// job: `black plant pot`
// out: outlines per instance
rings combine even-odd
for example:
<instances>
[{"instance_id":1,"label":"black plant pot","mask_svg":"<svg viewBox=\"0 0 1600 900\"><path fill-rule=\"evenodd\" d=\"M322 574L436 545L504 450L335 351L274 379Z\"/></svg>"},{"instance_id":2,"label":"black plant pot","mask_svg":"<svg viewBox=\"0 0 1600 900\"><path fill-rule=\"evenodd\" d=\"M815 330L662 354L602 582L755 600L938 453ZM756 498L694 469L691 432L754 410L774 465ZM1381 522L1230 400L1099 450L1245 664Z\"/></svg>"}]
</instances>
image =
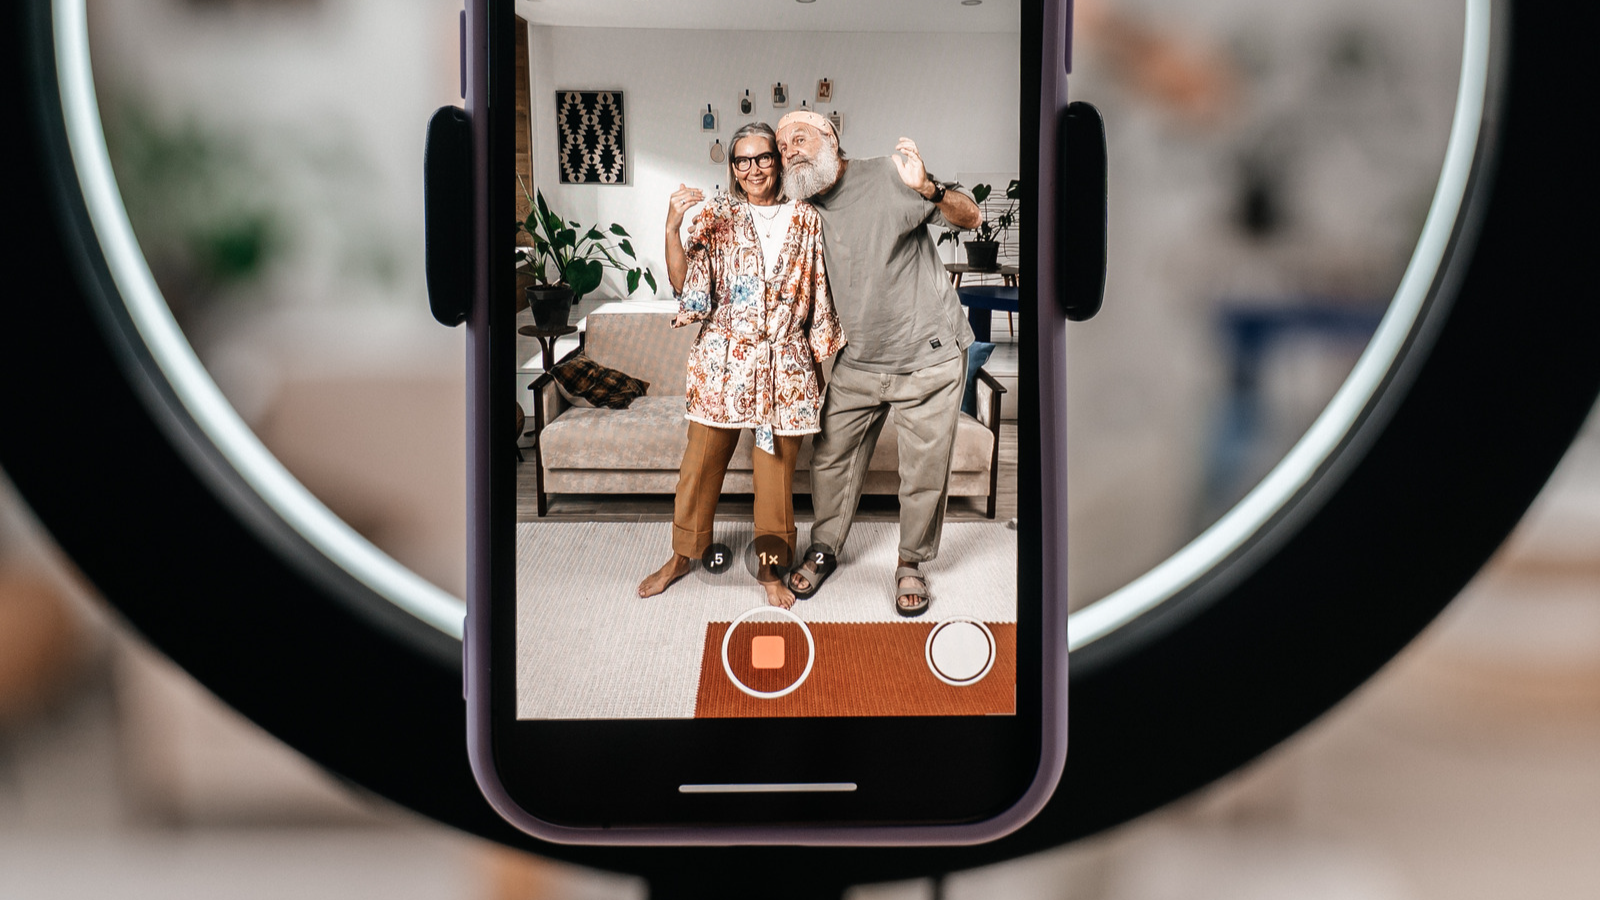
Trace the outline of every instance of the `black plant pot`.
<instances>
[{"instance_id":1,"label":"black plant pot","mask_svg":"<svg viewBox=\"0 0 1600 900\"><path fill-rule=\"evenodd\" d=\"M553 329L568 326L575 295L571 287L562 285L550 287L529 286L526 290L526 294L535 324L542 329Z\"/></svg>"},{"instance_id":2,"label":"black plant pot","mask_svg":"<svg viewBox=\"0 0 1600 900\"><path fill-rule=\"evenodd\" d=\"M968 265L974 269L983 270L993 270L998 268L998 259L999 243L994 241L969 241L964 244L967 257Z\"/></svg>"}]
</instances>

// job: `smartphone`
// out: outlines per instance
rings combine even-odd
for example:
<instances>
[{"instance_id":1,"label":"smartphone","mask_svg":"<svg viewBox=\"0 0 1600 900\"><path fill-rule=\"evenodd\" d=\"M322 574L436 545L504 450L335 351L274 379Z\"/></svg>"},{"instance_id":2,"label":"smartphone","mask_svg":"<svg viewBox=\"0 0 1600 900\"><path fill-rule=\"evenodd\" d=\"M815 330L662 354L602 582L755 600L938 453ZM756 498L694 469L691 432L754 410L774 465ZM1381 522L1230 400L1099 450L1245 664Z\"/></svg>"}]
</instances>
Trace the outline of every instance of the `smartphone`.
<instances>
[{"instance_id":1,"label":"smartphone","mask_svg":"<svg viewBox=\"0 0 1600 900\"><path fill-rule=\"evenodd\" d=\"M990 840L1024 825L1051 797L1067 754L1064 313L1056 298L1055 212L1072 9L1064 0L783 4L746 0L688 8L642 0L590 5L467 0L462 43L474 179L473 293L469 311L470 579L464 655L471 763L484 794L508 821L543 840L602 844L955 844Z\"/></svg>"}]
</instances>

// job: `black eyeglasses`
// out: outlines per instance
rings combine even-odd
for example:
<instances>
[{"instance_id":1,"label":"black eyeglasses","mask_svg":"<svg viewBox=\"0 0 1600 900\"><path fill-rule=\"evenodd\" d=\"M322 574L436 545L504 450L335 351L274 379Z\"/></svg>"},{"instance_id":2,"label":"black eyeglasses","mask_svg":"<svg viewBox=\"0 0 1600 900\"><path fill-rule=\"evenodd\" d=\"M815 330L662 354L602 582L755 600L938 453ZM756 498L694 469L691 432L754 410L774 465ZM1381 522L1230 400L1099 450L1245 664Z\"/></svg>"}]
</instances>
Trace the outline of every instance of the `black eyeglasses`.
<instances>
[{"instance_id":1,"label":"black eyeglasses","mask_svg":"<svg viewBox=\"0 0 1600 900\"><path fill-rule=\"evenodd\" d=\"M766 152L754 157L733 157L732 164L735 170L739 172L745 172L749 170L752 164L758 165L763 170L771 169L775 164L777 156L771 152Z\"/></svg>"}]
</instances>

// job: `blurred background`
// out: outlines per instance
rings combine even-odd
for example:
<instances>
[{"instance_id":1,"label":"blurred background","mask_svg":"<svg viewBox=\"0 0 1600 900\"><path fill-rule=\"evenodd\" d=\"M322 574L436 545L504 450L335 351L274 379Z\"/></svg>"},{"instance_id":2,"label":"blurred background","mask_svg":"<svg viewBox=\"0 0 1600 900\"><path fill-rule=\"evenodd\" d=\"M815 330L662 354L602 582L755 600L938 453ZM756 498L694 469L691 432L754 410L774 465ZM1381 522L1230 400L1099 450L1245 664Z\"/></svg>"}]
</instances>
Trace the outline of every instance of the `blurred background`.
<instances>
[{"instance_id":1,"label":"blurred background","mask_svg":"<svg viewBox=\"0 0 1600 900\"><path fill-rule=\"evenodd\" d=\"M1079 0L1073 93L1104 110L1111 149L1111 258L1104 313L1070 330L1072 605L1079 609L1140 575L1217 520L1302 434L1352 367L1405 270L1438 176L1459 77L1462 1ZM404 565L457 595L464 588L464 337L428 317L421 267L421 151L426 116L457 98L457 4L338 0L88 0L93 66L114 165L137 235L179 323L225 394L270 450L334 512ZM1409 898L1570 897L1600 890L1600 571L1600 425L1591 425L1512 542L1420 641L1324 720L1221 784L1115 831L1048 854L946 878L943 897L1134 898ZM643 897L642 882L507 852L415 817L327 776L232 711L142 643L71 570L7 486L0 485L0 897ZM862 886L859 898L932 897L932 883Z\"/></svg>"}]
</instances>

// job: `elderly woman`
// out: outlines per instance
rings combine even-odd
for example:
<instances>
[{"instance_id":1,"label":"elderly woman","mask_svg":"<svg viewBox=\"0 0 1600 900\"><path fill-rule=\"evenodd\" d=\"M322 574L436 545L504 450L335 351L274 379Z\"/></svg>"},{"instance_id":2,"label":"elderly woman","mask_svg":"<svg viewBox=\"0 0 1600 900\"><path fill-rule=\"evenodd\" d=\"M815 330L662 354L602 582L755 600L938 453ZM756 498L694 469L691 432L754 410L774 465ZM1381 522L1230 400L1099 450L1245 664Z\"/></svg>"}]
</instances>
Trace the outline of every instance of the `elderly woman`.
<instances>
[{"instance_id":1,"label":"elderly woman","mask_svg":"<svg viewBox=\"0 0 1600 900\"><path fill-rule=\"evenodd\" d=\"M678 238L685 211L703 199L700 191L682 186L671 197L667 223L668 274L681 307L674 326L704 323L688 359L687 398L688 440L676 494L671 559L638 586L641 598L658 594L687 573L711 544L713 521L727 467L743 431L753 430L754 516L757 548L787 546L774 565L760 565L758 575L770 604L788 608L795 598L780 576L795 546L792 480L802 436L819 431L823 387L820 364L845 344L827 285L819 218L810 204L785 200L781 191L781 163L773 130L762 122L739 128L730 144L730 192L716 197L694 218L686 248Z\"/></svg>"}]
</instances>

